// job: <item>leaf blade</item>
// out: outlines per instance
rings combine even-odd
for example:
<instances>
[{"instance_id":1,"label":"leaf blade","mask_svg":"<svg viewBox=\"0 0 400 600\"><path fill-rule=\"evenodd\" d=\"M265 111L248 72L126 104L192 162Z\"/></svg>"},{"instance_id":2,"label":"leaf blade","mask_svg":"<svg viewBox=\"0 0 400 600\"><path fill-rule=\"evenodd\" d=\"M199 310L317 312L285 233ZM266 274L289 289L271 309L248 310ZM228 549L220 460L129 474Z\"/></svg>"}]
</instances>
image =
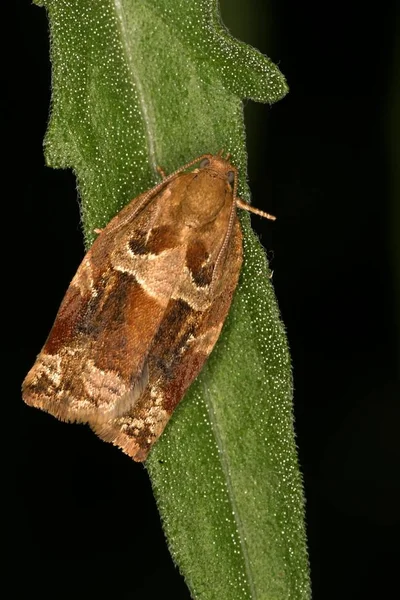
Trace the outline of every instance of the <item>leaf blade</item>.
<instances>
[{"instance_id":1,"label":"leaf blade","mask_svg":"<svg viewBox=\"0 0 400 600\"><path fill-rule=\"evenodd\" d=\"M52 37L53 105L46 141L47 163L55 167L73 167L82 199L82 214L87 245L93 240L95 228L103 227L124 204L156 181L156 165L160 165L169 172L202 153L229 149L240 174L240 193L248 199L242 98L249 97L268 103L286 94L287 86L277 67L257 51L232 38L221 25L216 2L209 0L194 2L186 0L131 1L46 0ZM146 462L171 548L195 598L277 598L309 598L308 566L304 535L302 490L294 440L291 407L292 386L289 355L263 251L250 229L248 216L243 217L245 264L233 306L218 345L200 376L181 405Z\"/></svg>"}]
</instances>

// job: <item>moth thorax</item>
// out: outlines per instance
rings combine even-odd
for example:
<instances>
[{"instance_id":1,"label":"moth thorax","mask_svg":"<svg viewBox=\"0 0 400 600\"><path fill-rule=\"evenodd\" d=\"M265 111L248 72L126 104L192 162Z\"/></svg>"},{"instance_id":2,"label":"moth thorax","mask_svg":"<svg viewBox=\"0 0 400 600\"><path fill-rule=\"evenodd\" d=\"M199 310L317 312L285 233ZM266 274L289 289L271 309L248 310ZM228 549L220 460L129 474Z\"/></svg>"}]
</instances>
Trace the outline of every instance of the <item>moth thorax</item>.
<instances>
[{"instance_id":1,"label":"moth thorax","mask_svg":"<svg viewBox=\"0 0 400 600\"><path fill-rule=\"evenodd\" d=\"M232 194L229 184L225 180L218 176L211 175L206 172L200 172L197 176L193 178L187 189L181 205L184 220L187 225L194 227L204 225L214 220L219 214Z\"/></svg>"}]
</instances>

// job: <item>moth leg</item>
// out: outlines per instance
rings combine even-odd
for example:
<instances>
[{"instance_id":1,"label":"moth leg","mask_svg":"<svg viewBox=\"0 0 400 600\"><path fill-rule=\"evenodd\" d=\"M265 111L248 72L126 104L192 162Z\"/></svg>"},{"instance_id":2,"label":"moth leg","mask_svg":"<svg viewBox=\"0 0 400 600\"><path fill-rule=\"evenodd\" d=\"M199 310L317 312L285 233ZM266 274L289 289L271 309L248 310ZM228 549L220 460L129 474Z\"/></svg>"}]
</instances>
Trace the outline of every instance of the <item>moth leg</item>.
<instances>
[{"instance_id":1,"label":"moth leg","mask_svg":"<svg viewBox=\"0 0 400 600\"><path fill-rule=\"evenodd\" d=\"M163 168L159 166L157 166L157 171L162 177L162 179L166 179L167 177L167 176Z\"/></svg>"},{"instance_id":2,"label":"moth leg","mask_svg":"<svg viewBox=\"0 0 400 600\"><path fill-rule=\"evenodd\" d=\"M101 234L104 229L102 228L96 228L93 230L95 234Z\"/></svg>"},{"instance_id":3,"label":"moth leg","mask_svg":"<svg viewBox=\"0 0 400 600\"><path fill-rule=\"evenodd\" d=\"M236 206L242 209L255 214L261 217L271 220L275 221L276 217L264 211L258 209L250 205L249 204L238 197L236 197Z\"/></svg>"}]
</instances>

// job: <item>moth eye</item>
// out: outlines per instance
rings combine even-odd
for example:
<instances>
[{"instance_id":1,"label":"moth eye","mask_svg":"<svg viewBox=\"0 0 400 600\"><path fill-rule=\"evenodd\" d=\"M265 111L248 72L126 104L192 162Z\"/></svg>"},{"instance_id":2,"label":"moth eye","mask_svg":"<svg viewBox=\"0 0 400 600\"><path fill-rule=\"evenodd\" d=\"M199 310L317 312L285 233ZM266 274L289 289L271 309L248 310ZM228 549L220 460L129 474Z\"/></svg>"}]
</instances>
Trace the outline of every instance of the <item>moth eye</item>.
<instances>
[{"instance_id":1,"label":"moth eye","mask_svg":"<svg viewBox=\"0 0 400 600\"><path fill-rule=\"evenodd\" d=\"M201 169L202 168L203 168L209 165L210 164L210 160L208 158L204 158L200 163L199 165Z\"/></svg>"},{"instance_id":2,"label":"moth eye","mask_svg":"<svg viewBox=\"0 0 400 600\"><path fill-rule=\"evenodd\" d=\"M227 179L230 184L234 183L235 175L233 171L229 171L227 174Z\"/></svg>"}]
</instances>

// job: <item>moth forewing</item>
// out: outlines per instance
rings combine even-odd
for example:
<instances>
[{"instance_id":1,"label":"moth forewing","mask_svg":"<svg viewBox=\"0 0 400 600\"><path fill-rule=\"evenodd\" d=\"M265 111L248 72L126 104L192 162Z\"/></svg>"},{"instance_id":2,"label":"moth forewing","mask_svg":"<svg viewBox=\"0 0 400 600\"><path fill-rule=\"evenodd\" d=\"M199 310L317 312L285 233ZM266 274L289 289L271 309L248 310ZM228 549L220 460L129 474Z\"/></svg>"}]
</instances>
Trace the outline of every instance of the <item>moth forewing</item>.
<instances>
[{"instance_id":1,"label":"moth forewing","mask_svg":"<svg viewBox=\"0 0 400 600\"><path fill-rule=\"evenodd\" d=\"M153 188L134 199L101 232L82 262L64 298L47 341L23 384L23 397L26 403L44 410L63 420L87 422L100 437L117 445L137 461L145 460L149 451L164 429L173 411L201 369L215 345L228 312L238 280L242 261L242 236L235 206L249 209L237 196L237 169L221 156L203 155L174 172Z\"/></svg>"}]
</instances>

